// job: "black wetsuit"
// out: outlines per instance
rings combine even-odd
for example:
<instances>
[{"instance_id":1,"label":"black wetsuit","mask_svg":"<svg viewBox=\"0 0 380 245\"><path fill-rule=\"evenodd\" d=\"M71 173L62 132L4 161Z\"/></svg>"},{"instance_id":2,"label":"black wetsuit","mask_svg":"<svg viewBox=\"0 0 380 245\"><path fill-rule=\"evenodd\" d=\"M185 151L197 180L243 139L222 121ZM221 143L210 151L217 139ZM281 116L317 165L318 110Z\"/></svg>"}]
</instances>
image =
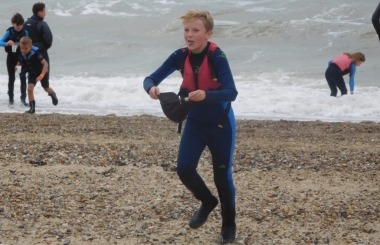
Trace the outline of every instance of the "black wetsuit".
<instances>
[{"instance_id":1,"label":"black wetsuit","mask_svg":"<svg viewBox=\"0 0 380 245\"><path fill-rule=\"evenodd\" d=\"M375 11L372 16L372 21L374 28L376 31L380 41L380 3L379 3Z\"/></svg>"},{"instance_id":2,"label":"black wetsuit","mask_svg":"<svg viewBox=\"0 0 380 245\"><path fill-rule=\"evenodd\" d=\"M49 75L51 70L51 66L48 53L48 49L52 46L53 38L52 32L46 22L41 18L39 16L33 15L31 18L27 19L27 20L24 25L24 28L29 32L29 36L32 40L33 44L33 46L38 47L38 51L41 53L44 58L48 63L49 67L49 72L46 73L44 78L48 83L49 81Z\"/></svg>"},{"instance_id":3,"label":"black wetsuit","mask_svg":"<svg viewBox=\"0 0 380 245\"><path fill-rule=\"evenodd\" d=\"M22 29L18 33L13 27L9 27L3 37L0 41L0 46L4 46L5 50L7 53L7 60L6 60L8 75L8 92L9 98L13 101L14 94L15 72L15 67L17 64L18 58L21 52L19 46L16 52L12 52L12 46L6 46L7 41L12 41L18 45L21 38L28 35L28 30ZM26 99L26 79L24 71L20 73L20 83L21 99Z\"/></svg>"},{"instance_id":4,"label":"black wetsuit","mask_svg":"<svg viewBox=\"0 0 380 245\"><path fill-rule=\"evenodd\" d=\"M36 85L36 79L42 72L43 68L43 64L41 63L44 58L42 54L40 53L38 48L34 47L33 47L29 53L25 55L21 54L18 61L22 64L22 70L29 73L28 78L28 84L30 83ZM48 77L45 75L40 82L42 87L45 88L49 88L49 80L45 78Z\"/></svg>"}]
</instances>

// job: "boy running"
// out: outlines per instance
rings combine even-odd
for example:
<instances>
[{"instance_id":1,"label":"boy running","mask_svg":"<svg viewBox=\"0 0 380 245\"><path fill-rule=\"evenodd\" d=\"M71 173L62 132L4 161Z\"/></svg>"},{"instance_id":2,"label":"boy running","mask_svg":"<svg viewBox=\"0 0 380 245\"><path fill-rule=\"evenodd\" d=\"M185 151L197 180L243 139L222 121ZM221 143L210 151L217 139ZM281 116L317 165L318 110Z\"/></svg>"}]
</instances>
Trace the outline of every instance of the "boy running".
<instances>
[{"instance_id":1,"label":"boy running","mask_svg":"<svg viewBox=\"0 0 380 245\"><path fill-rule=\"evenodd\" d=\"M179 18L183 20L184 32L184 38L186 42L187 48L177 50L153 73L144 80L144 88L153 100L160 96L158 85L170 74L177 70L181 70L183 78L179 94L185 95L193 104L188 115L182 138L180 143L177 167L177 174L182 182L201 203L200 208L194 213L188 225L194 229L200 228L206 221L209 215L218 204L218 199L211 192L197 171L198 161L206 145L212 156L214 179L221 204L222 225L219 239L221 243L230 243L234 241L236 236L235 209L235 190L232 178L232 163L236 131L234 114L230 104L237 98L237 92L229 65L225 55L215 43L207 41L213 35L213 19L208 11L192 10Z\"/></svg>"},{"instance_id":2,"label":"boy running","mask_svg":"<svg viewBox=\"0 0 380 245\"><path fill-rule=\"evenodd\" d=\"M22 69L29 73L28 78L28 96L30 108L26 113L35 113L35 107L36 103L34 97L33 91L35 86L37 82L41 82L41 85L48 94L50 97L51 95L53 105L57 105L58 101L57 97L55 93L51 87L49 87L49 80L45 75L48 71L48 64L47 62L38 50L38 48L32 46L32 40L28 37L23 37L20 41L21 54L18 61L17 65L22 65Z\"/></svg>"}]
</instances>

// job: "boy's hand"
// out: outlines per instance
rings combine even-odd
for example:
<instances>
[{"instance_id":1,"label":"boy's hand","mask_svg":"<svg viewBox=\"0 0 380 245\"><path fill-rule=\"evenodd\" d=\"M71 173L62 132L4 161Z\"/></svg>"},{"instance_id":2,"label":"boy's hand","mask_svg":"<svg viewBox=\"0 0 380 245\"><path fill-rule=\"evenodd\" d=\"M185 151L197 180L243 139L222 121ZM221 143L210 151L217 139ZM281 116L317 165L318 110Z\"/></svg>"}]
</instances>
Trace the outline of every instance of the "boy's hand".
<instances>
[{"instance_id":1,"label":"boy's hand","mask_svg":"<svg viewBox=\"0 0 380 245\"><path fill-rule=\"evenodd\" d=\"M206 97L205 91L201 90L195 90L197 91L190 92L189 95L189 100L197 102L200 101L204 100Z\"/></svg>"},{"instance_id":2,"label":"boy's hand","mask_svg":"<svg viewBox=\"0 0 380 245\"><path fill-rule=\"evenodd\" d=\"M158 95L160 94L159 92L159 88L155 86L154 86L150 88L149 93L150 97L153 99L158 99Z\"/></svg>"},{"instance_id":3,"label":"boy's hand","mask_svg":"<svg viewBox=\"0 0 380 245\"><path fill-rule=\"evenodd\" d=\"M42 74L40 75L36 78L36 82L38 82L42 80L44 76Z\"/></svg>"},{"instance_id":4,"label":"boy's hand","mask_svg":"<svg viewBox=\"0 0 380 245\"><path fill-rule=\"evenodd\" d=\"M15 43L11 40L10 40L5 44L8 46L13 46L14 44Z\"/></svg>"}]
</instances>

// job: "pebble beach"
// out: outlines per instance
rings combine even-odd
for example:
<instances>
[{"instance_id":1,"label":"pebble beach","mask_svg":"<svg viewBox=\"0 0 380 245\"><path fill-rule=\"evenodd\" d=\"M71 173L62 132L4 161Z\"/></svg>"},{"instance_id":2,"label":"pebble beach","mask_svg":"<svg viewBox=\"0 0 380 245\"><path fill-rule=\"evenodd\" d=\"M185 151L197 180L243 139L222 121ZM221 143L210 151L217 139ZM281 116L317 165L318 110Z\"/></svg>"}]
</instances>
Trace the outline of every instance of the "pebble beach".
<instances>
[{"instance_id":1,"label":"pebble beach","mask_svg":"<svg viewBox=\"0 0 380 245\"><path fill-rule=\"evenodd\" d=\"M0 245L33 244L183 244L217 244L221 224L220 205L211 213L207 222L196 231L189 228L188 221L200 204L181 183L175 171L177 153L180 137L175 131L176 125L166 118L143 115L127 117L111 115L104 116L48 114L0 114ZM375 122L346 122L237 120L237 132L233 173L236 190L237 234L236 244L380 244L380 124ZM211 157L206 149L200 160L198 170L213 193L217 194L213 179Z\"/></svg>"}]
</instances>

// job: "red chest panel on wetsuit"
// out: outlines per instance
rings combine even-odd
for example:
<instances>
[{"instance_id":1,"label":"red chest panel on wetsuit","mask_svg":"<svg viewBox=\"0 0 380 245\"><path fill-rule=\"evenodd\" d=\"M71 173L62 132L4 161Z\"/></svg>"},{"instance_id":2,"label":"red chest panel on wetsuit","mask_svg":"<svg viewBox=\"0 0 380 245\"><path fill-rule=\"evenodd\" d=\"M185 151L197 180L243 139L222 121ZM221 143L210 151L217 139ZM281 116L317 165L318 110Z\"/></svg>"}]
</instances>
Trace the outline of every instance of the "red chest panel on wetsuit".
<instances>
[{"instance_id":1,"label":"red chest panel on wetsuit","mask_svg":"<svg viewBox=\"0 0 380 245\"><path fill-rule=\"evenodd\" d=\"M221 87L220 83L214 80L211 72L211 68L208 61L208 57L206 54L197 74L194 74L190 61L191 51L187 51L189 52L185 60L184 67L183 77L183 81L181 87L182 89L186 89L190 91L195 91L196 89L195 84L195 80L194 76L198 75L198 89L203 90L215 90ZM209 51L214 52L218 46L214 43L210 42Z\"/></svg>"}]
</instances>

